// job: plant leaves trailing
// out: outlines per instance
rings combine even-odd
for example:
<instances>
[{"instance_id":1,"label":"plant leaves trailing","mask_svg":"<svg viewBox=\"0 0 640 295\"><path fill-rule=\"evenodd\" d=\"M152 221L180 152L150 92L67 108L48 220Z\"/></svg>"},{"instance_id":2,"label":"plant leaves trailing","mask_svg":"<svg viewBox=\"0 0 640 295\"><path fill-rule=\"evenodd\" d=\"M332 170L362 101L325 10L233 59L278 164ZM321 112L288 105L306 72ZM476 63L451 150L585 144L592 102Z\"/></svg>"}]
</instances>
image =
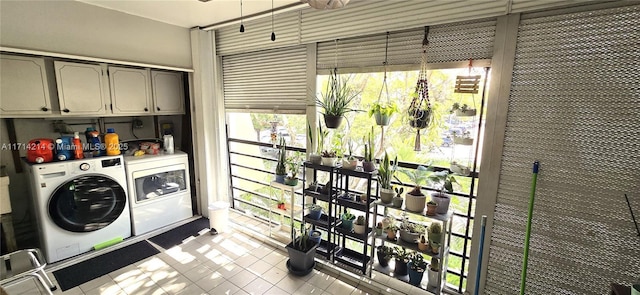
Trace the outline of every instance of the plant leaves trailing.
<instances>
[{"instance_id":1,"label":"plant leaves trailing","mask_svg":"<svg viewBox=\"0 0 640 295\"><path fill-rule=\"evenodd\" d=\"M339 116L343 116L346 112L357 111L357 109L350 108L349 106L358 96L360 92L349 86L349 78L342 78L338 76L337 69L332 69L330 75L326 90L316 98L316 104L323 109L323 115Z\"/></svg>"}]
</instances>

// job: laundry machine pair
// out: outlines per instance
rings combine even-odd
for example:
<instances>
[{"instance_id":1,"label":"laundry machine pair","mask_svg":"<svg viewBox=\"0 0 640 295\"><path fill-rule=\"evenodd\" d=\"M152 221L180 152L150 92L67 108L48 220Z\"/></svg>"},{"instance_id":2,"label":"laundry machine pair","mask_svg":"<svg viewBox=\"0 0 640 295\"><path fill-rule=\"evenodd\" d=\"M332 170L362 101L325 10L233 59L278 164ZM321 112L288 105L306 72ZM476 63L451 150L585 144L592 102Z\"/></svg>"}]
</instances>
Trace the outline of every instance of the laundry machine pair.
<instances>
[{"instance_id":1,"label":"laundry machine pair","mask_svg":"<svg viewBox=\"0 0 640 295\"><path fill-rule=\"evenodd\" d=\"M123 156L106 156L93 158L38 164L25 163L29 177L34 212L36 219L41 247L45 254L47 262L51 263L90 251L97 245L107 242L117 241L131 236L131 222L127 191L127 181Z\"/></svg>"}]
</instances>

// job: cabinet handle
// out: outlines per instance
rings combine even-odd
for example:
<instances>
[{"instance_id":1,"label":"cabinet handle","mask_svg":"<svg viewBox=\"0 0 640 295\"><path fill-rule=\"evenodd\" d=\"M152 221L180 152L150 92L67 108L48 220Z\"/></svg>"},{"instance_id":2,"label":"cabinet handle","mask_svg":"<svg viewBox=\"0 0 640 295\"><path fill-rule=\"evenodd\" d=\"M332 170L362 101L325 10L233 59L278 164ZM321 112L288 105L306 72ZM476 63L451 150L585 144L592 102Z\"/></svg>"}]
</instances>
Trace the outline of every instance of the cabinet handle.
<instances>
[{"instance_id":1,"label":"cabinet handle","mask_svg":"<svg viewBox=\"0 0 640 295\"><path fill-rule=\"evenodd\" d=\"M160 107L157 107L157 111L160 111L161 110Z\"/></svg>"},{"instance_id":2,"label":"cabinet handle","mask_svg":"<svg viewBox=\"0 0 640 295\"><path fill-rule=\"evenodd\" d=\"M42 107L41 110L45 112L47 112L49 109L46 107Z\"/></svg>"},{"instance_id":3,"label":"cabinet handle","mask_svg":"<svg viewBox=\"0 0 640 295\"><path fill-rule=\"evenodd\" d=\"M63 112L68 113L70 112L70 110L65 108L63 111Z\"/></svg>"},{"instance_id":4,"label":"cabinet handle","mask_svg":"<svg viewBox=\"0 0 640 295\"><path fill-rule=\"evenodd\" d=\"M148 112L148 108L146 106L144 109L145 112Z\"/></svg>"}]
</instances>

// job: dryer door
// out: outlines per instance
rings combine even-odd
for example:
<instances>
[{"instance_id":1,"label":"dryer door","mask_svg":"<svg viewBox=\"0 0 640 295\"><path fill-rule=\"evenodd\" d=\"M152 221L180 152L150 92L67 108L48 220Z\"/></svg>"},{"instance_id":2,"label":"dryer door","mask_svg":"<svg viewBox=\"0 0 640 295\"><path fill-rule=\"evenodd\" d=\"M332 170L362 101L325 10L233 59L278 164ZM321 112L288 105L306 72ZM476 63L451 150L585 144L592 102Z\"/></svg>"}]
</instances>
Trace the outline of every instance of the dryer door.
<instances>
[{"instance_id":1,"label":"dryer door","mask_svg":"<svg viewBox=\"0 0 640 295\"><path fill-rule=\"evenodd\" d=\"M63 184L55 190L49 201L49 215L56 224L63 229L73 232L88 232L98 230L107 226L118 218L126 207L127 196L123 187L114 180L105 176L99 175L85 175L73 179Z\"/></svg>"}]
</instances>

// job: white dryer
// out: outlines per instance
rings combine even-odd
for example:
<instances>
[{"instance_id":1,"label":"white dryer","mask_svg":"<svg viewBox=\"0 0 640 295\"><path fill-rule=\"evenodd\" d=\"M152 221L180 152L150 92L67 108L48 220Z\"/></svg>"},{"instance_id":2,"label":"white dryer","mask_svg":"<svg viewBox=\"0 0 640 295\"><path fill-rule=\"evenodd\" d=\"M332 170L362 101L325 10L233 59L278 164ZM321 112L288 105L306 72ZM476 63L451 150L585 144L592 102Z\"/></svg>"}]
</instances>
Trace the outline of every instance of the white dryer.
<instances>
[{"instance_id":1,"label":"white dryer","mask_svg":"<svg viewBox=\"0 0 640 295\"><path fill-rule=\"evenodd\" d=\"M41 248L45 253L47 261L51 263L92 250L95 245L116 239L124 239L131 236L130 212L126 188L126 175L122 156L107 156L68 161L37 164L27 164L31 186L34 207L39 233Z\"/></svg>"},{"instance_id":2,"label":"white dryer","mask_svg":"<svg viewBox=\"0 0 640 295\"><path fill-rule=\"evenodd\" d=\"M186 153L177 150L172 154L166 154L135 156L124 156L129 192L133 235L143 234L189 218L193 216L191 196L188 157Z\"/></svg>"}]
</instances>

